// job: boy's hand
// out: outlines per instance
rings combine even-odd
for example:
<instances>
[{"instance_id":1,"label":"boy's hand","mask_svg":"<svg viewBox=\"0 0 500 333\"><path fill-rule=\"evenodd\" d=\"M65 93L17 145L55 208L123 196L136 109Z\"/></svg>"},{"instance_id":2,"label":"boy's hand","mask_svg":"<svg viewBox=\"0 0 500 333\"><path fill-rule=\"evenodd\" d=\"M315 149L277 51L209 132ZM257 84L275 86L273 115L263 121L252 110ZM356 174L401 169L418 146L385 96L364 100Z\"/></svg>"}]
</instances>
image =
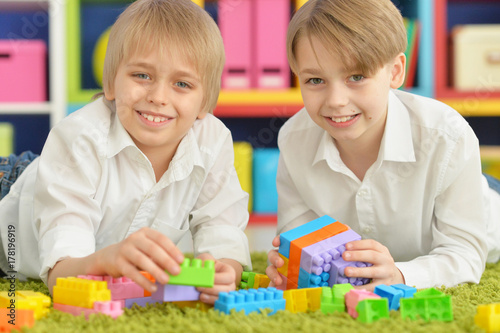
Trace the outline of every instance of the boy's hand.
<instances>
[{"instance_id":1,"label":"boy's hand","mask_svg":"<svg viewBox=\"0 0 500 333\"><path fill-rule=\"evenodd\" d=\"M98 275L109 275L115 277L119 277L124 276L129 278L145 289L151 292L157 291L155 284L142 275L139 271L144 271L148 272L160 283L167 283L169 278L165 270L171 274L176 275L180 273L180 265L183 261L184 257L182 253L169 238L158 231L145 227L132 234L122 241L96 252L97 259Z\"/></svg>"},{"instance_id":2,"label":"boy's hand","mask_svg":"<svg viewBox=\"0 0 500 333\"><path fill-rule=\"evenodd\" d=\"M347 277L368 278L372 279L370 283L355 288L373 291L376 285L383 284L390 285L394 284L405 283L403 275L396 266L392 257L388 249L380 243L371 239L355 241L346 244L346 250L343 254L344 261L359 261L373 264L369 267L346 267L344 272Z\"/></svg>"},{"instance_id":3,"label":"boy's hand","mask_svg":"<svg viewBox=\"0 0 500 333\"><path fill-rule=\"evenodd\" d=\"M197 258L204 260L215 260L215 270L214 285L212 288L206 288L198 287L197 289L200 293L200 301L209 304L214 304L218 297L219 292L227 292L231 291L236 290L236 270L229 264L216 259L211 255L207 253L202 253Z\"/></svg>"},{"instance_id":4,"label":"boy's hand","mask_svg":"<svg viewBox=\"0 0 500 333\"><path fill-rule=\"evenodd\" d=\"M268 261L271 265L266 268L266 275L270 278L270 282L269 287L275 287L280 285L284 282L276 269L283 266L284 262L282 258L278 255L278 250L274 249L269 251L268 256ZM280 239L279 235L273 239L272 244L275 248L280 246Z\"/></svg>"}]
</instances>

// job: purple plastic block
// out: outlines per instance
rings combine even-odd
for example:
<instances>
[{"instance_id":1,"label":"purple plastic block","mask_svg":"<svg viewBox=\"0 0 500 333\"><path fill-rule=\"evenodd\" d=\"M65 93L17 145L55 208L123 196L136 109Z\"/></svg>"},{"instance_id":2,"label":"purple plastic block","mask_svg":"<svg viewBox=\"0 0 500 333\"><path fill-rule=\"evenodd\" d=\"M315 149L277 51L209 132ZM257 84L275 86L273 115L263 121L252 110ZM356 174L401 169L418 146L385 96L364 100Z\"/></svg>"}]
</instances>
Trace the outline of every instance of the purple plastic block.
<instances>
[{"instance_id":1,"label":"purple plastic block","mask_svg":"<svg viewBox=\"0 0 500 333\"><path fill-rule=\"evenodd\" d=\"M165 302L182 301L195 301L199 300L200 291L199 293L194 286L190 286L163 284L156 283L157 288L156 292L151 295L152 299Z\"/></svg>"},{"instance_id":2,"label":"purple plastic block","mask_svg":"<svg viewBox=\"0 0 500 333\"><path fill-rule=\"evenodd\" d=\"M148 303L149 304L163 303L163 301L154 300L151 296L147 297L132 298L124 300L124 305L126 308L130 308L135 304L136 304L141 307L145 307Z\"/></svg>"}]
</instances>

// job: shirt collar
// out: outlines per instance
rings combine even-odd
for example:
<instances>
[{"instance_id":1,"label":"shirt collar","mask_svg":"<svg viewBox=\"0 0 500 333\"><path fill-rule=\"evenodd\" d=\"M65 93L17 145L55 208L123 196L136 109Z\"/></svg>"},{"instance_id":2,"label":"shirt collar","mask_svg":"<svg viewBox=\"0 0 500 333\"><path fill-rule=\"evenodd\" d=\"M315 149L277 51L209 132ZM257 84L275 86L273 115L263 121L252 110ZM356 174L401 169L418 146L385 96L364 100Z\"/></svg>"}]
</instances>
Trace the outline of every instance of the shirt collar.
<instances>
[{"instance_id":1,"label":"shirt collar","mask_svg":"<svg viewBox=\"0 0 500 333\"><path fill-rule=\"evenodd\" d=\"M411 124L409 113L406 107L397 97L392 90L389 92L387 117L379 155L379 159L390 161L403 162L416 162L414 151ZM337 170L342 169L344 165L341 159L337 148L331 137L325 130L319 143L315 157L313 161L313 165L324 159L332 169Z\"/></svg>"},{"instance_id":2,"label":"shirt collar","mask_svg":"<svg viewBox=\"0 0 500 333\"><path fill-rule=\"evenodd\" d=\"M104 103L108 108L111 112L111 122L109 132L108 142L107 147L107 157L111 158L119 153L123 150L128 147L137 147L130 136L121 123L117 115L114 101L110 101L102 97Z\"/></svg>"}]
</instances>

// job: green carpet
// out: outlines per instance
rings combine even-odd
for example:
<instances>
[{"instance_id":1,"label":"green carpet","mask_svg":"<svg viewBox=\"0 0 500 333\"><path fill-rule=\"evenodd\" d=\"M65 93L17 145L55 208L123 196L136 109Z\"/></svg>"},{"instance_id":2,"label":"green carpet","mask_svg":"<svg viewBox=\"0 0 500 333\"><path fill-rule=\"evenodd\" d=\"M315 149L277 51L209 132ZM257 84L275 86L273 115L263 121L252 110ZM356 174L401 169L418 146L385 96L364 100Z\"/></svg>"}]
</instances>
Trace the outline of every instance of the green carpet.
<instances>
[{"instance_id":1,"label":"green carpet","mask_svg":"<svg viewBox=\"0 0 500 333\"><path fill-rule=\"evenodd\" d=\"M430 322L402 320L398 311L391 311L391 319L383 319L371 324L362 324L353 319L346 313L338 313L325 315L320 312L294 314L287 311L279 311L276 315L269 316L254 313L247 316L241 313L234 313L230 315L220 314L212 309L206 312L190 308L181 308L167 303L141 308L126 309L124 315L114 320L104 315L94 315L88 321L82 316L78 317L58 311L53 310L44 318L36 322L34 327L22 330L25 332L103 332L107 333L116 332L201 332L205 333L216 332L261 332L265 333L280 332L357 332L423 332L427 333L458 332L483 332L474 323L477 305L500 302L500 263L488 265L480 283L476 285L463 285L452 288L444 288L440 290L452 295L454 322ZM48 294L47 288L39 281L18 282L16 290L34 290ZM266 253L253 253L254 272L264 273L266 265ZM8 281L0 279L0 290L8 290L9 285Z\"/></svg>"}]
</instances>

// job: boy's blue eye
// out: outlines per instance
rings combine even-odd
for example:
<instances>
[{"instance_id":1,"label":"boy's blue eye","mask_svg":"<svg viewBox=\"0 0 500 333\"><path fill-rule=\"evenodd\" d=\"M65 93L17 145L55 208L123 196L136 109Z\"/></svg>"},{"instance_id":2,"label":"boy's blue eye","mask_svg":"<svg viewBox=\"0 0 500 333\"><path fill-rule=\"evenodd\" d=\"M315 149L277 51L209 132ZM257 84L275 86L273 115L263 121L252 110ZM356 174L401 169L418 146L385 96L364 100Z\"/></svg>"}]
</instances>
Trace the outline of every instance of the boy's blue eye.
<instances>
[{"instance_id":1,"label":"boy's blue eye","mask_svg":"<svg viewBox=\"0 0 500 333\"><path fill-rule=\"evenodd\" d=\"M185 82L179 81L181 82L177 82L176 85L180 88L187 88L190 86Z\"/></svg>"},{"instance_id":2,"label":"boy's blue eye","mask_svg":"<svg viewBox=\"0 0 500 333\"><path fill-rule=\"evenodd\" d=\"M144 73L138 73L133 75L141 79L150 79L149 75Z\"/></svg>"},{"instance_id":3,"label":"boy's blue eye","mask_svg":"<svg viewBox=\"0 0 500 333\"><path fill-rule=\"evenodd\" d=\"M363 75L352 75L349 80L355 82L361 81L364 77Z\"/></svg>"},{"instance_id":4,"label":"boy's blue eye","mask_svg":"<svg viewBox=\"0 0 500 333\"><path fill-rule=\"evenodd\" d=\"M324 82L323 81L323 80L319 78L312 78L308 81L314 85L318 85Z\"/></svg>"}]
</instances>

